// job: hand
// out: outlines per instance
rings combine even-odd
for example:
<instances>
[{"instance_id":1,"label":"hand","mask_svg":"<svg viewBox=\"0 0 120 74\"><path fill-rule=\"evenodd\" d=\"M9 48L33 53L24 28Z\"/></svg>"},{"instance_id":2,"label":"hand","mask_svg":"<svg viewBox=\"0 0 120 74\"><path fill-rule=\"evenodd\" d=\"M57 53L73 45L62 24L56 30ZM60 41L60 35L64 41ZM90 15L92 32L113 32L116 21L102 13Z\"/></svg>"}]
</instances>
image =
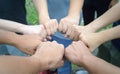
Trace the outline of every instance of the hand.
<instances>
[{"instance_id":1,"label":"hand","mask_svg":"<svg viewBox=\"0 0 120 74\"><path fill-rule=\"evenodd\" d=\"M43 26L44 25L33 25L31 26L27 25L21 28L21 29L23 32L23 34L33 34L38 35L42 38L46 38L46 32Z\"/></svg>"},{"instance_id":2,"label":"hand","mask_svg":"<svg viewBox=\"0 0 120 74\"><path fill-rule=\"evenodd\" d=\"M58 23L56 19L52 19L44 23L43 24L47 33L47 36L49 36L53 34L57 31L58 25Z\"/></svg>"},{"instance_id":3,"label":"hand","mask_svg":"<svg viewBox=\"0 0 120 74\"><path fill-rule=\"evenodd\" d=\"M84 27L82 26L74 25L70 27L69 27L66 33L65 37L68 37L73 40L78 41L79 40L79 36L84 29Z\"/></svg>"},{"instance_id":4,"label":"hand","mask_svg":"<svg viewBox=\"0 0 120 74\"><path fill-rule=\"evenodd\" d=\"M103 40L99 34L100 33L82 33L79 37L80 40L83 41L90 50L91 51L95 50L95 49L101 45L103 41L101 40Z\"/></svg>"},{"instance_id":5,"label":"hand","mask_svg":"<svg viewBox=\"0 0 120 74\"><path fill-rule=\"evenodd\" d=\"M40 44L42 40L40 36L36 35L18 35L18 39L16 39L16 41L15 46L23 52L31 55L35 53L37 46Z\"/></svg>"},{"instance_id":6,"label":"hand","mask_svg":"<svg viewBox=\"0 0 120 74\"><path fill-rule=\"evenodd\" d=\"M109 8L113 7L113 6L119 2L118 0L111 0L110 5L109 3Z\"/></svg>"},{"instance_id":7,"label":"hand","mask_svg":"<svg viewBox=\"0 0 120 74\"><path fill-rule=\"evenodd\" d=\"M66 33L69 27L73 25L78 25L79 24L79 20L78 19L74 19L68 16L69 17L66 17L62 19L61 20L59 26L59 31L63 33Z\"/></svg>"},{"instance_id":8,"label":"hand","mask_svg":"<svg viewBox=\"0 0 120 74\"><path fill-rule=\"evenodd\" d=\"M42 65L42 70L47 70L48 69L61 67L64 63L63 58L64 53L64 49L63 45L56 43L58 42L52 41L54 42L42 42L37 49L36 53L35 53L34 57L40 61L41 61Z\"/></svg>"},{"instance_id":9,"label":"hand","mask_svg":"<svg viewBox=\"0 0 120 74\"><path fill-rule=\"evenodd\" d=\"M74 42L66 48L65 53L65 57L73 63L79 66L81 66L83 63L85 55L86 56L92 55L91 54L89 50L83 42L79 41L76 42Z\"/></svg>"},{"instance_id":10,"label":"hand","mask_svg":"<svg viewBox=\"0 0 120 74\"><path fill-rule=\"evenodd\" d=\"M66 36L64 37L68 37L73 40L78 41L79 40L79 36L83 33L91 33L95 31L90 27L86 26L82 26L74 25L70 27L69 27L66 33Z\"/></svg>"}]
</instances>

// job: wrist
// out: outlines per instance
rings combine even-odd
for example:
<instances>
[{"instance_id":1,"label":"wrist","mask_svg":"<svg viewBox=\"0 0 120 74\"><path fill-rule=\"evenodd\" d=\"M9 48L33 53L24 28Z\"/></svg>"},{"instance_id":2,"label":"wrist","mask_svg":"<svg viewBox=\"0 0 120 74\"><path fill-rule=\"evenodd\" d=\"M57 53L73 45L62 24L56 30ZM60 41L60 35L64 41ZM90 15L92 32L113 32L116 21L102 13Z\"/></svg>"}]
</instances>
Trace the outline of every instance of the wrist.
<instances>
[{"instance_id":1,"label":"wrist","mask_svg":"<svg viewBox=\"0 0 120 74\"><path fill-rule=\"evenodd\" d=\"M69 15L65 17L68 18L68 21L71 21L72 24L74 24L78 25L79 23L80 16L79 18L79 16Z\"/></svg>"},{"instance_id":2,"label":"wrist","mask_svg":"<svg viewBox=\"0 0 120 74\"><path fill-rule=\"evenodd\" d=\"M72 19L76 19L78 22L80 18L80 15L74 15L76 14L72 15L74 14L68 14L68 16L67 17Z\"/></svg>"},{"instance_id":3,"label":"wrist","mask_svg":"<svg viewBox=\"0 0 120 74\"><path fill-rule=\"evenodd\" d=\"M28 29L28 25L21 25L19 28L20 33L25 34L27 29Z\"/></svg>"},{"instance_id":4,"label":"wrist","mask_svg":"<svg viewBox=\"0 0 120 74\"><path fill-rule=\"evenodd\" d=\"M87 69L88 66L89 68L90 60L91 60L96 57L93 55L92 56L92 52L90 55L87 55L83 56L82 62L82 66Z\"/></svg>"},{"instance_id":5,"label":"wrist","mask_svg":"<svg viewBox=\"0 0 120 74\"><path fill-rule=\"evenodd\" d=\"M86 27L85 25L85 30L87 30L87 32L93 33L97 31L98 30L94 29L95 28L91 25L87 25Z\"/></svg>"},{"instance_id":6,"label":"wrist","mask_svg":"<svg viewBox=\"0 0 120 74\"><path fill-rule=\"evenodd\" d=\"M35 67L41 71L43 71L49 69L48 64L49 63L46 63L43 59L43 58L38 57L36 54L31 56L31 60L34 64Z\"/></svg>"},{"instance_id":7,"label":"wrist","mask_svg":"<svg viewBox=\"0 0 120 74\"><path fill-rule=\"evenodd\" d=\"M39 16L39 20L40 24L44 24L50 20L50 17L48 16L41 15L43 16Z\"/></svg>"},{"instance_id":8,"label":"wrist","mask_svg":"<svg viewBox=\"0 0 120 74\"><path fill-rule=\"evenodd\" d=\"M32 69L32 72L36 74L41 71L44 71L40 68L42 68L40 61L35 58L36 57L31 56L29 57L28 58L29 62L27 62L31 65Z\"/></svg>"}]
</instances>

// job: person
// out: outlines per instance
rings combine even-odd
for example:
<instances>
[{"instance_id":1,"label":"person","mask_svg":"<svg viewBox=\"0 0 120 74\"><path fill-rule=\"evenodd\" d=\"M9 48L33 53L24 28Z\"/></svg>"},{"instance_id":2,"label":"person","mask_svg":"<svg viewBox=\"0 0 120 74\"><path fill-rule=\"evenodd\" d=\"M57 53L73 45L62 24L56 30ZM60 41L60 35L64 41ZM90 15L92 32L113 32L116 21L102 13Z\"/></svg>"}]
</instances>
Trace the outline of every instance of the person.
<instances>
[{"instance_id":1,"label":"person","mask_svg":"<svg viewBox=\"0 0 120 74\"><path fill-rule=\"evenodd\" d=\"M120 72L120 68L109 63L108 63L102 59L99 58L95 56L91 53L89 48L81 41L76 41L78 42L74 42L69 46L67 47L65 51L65 55L67 58L68 59L73 63L79 66L83 66L89 73L90 74L119 74Z\"/></svg>"},{"instance_id":2,"label":"person","mask_svg":"<svg viewBox=\"0 0 120 74\"><path fill-rule=\"evenodd\" d=\"M117 4L110 9L101 16L86 26L79 26L79 27L74 25L73 27L69 28L70 29L66 32L66 36L67 34L71 39L78 40L79 40L79 36L80 34L82 38L83 35L82 35L84 32L84 35L88 33L90 33L97 32L97 31L111 23L115 22L115 21L119 20L120 16L119 10L118 10L120 6L120 3ZM110 50L109 50L108 54L110 55L105 58L108 58L108 61L113 64L117 66L120 66L119 63L119 48L115 47L117 46L111 45L111 41L110 43L106 45L106 49L112 49ZM117 45L120 46L119 44ZM108 53L103 53L106 54ZM119 41L117 42L119 43ZM103 50L105 50L104 48Z\"/></svg>"},{"instance_id":3,"label":"person","mask_svg":"<svg viewBox=\"0 0 120 74\"><path fill-rule=\"evenodd\" d=\"M98 0L100 1L92 0L85 0L83 6L83 13L84 25L86 25L93 21L94 19L100 16L104 13L111 7L115 5L117 2L118 4L118 0ZM95 13L96 11L96 15ZM88 13L88 11L89 11L89 12Z\"/></svg>"},{"instance_id":4,"label":"person","mask_svg":"<svg viewBox=\"0 0 120 74\"><path fill-rule=\"evenodd\" d=\"M50 25L55 24L59 24L59 29L57 30L61 31L59 32L57 32L53 35L52 36L52 40L56 40L58 43L63 44L66 48L72 41L70 39L64 38L64 34L63 34L59 33L62 32L63 33L64 33L64 32L69 25L77 24L77 25L79 24L80 16L81 9L83 4L83 0L39 0L41 4L37 4L37 7L39 8L36 8L40 14L41 15L37 15L39 16L39 20L41 24L43 24L47 32L47 35L53 34L52 33L52 29L55 28ZM70 62L66 61L64 66L63 67L58 69L58 74L69 74L71 73L70 69L71 71L71 66Z\"/></svg>"},{"instance_id":5,"label":"person","mask_svg":"<svg viewBox=\"0 0 120 74\"><path fill-rule=\"evenodd\" d=\"M27 50L25 52L32 55L33 56L22 57L24 56L0 56L0 73L3 74L8 74L6 73L13 74L37 74L41 71L46 70L53 68L57 68L63 65L64 63L63 57L64 51L64 46L54 41L52 42L41 42L41 38L37 35L17 35L16 33L3 30L0 30L1 35L0 36L0 45L1 43L13 45L21 49L21 50L23 49ZM37 50L36 51L36 52L33 51ZM34 50L29 50L32 49ZM57 51L59 52L56 52Z\"/></svg>"}]
</instances>

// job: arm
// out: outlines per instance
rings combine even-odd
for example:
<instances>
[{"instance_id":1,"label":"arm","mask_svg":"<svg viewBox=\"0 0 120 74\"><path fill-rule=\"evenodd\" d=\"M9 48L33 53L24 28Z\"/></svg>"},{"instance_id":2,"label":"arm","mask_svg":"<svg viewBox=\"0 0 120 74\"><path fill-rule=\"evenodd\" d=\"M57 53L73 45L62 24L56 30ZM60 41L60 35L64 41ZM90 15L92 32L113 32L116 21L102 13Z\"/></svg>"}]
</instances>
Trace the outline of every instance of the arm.
<instances>
[{"instance_id":1,"label":"arm","mask_svg":"<svg viewBox=\"0 0 120 74\"><path fill-rule=\"evenodd\" d=\"M0 19L0 29L8 30L9 31L16 32L24 34L37 34L41 36L43 38L47 37L46 36L46 32L43 26L42 25L38 25L30 26L19 23L7 20Z\"/></svg>"},{"instance_id":2,"label":"arm","mask_svg":"<svg viewBox=\"0 0 120 74\"><path fill-rule=\"evenodd\" d=\"M90 55L88 56L87 56L84 58L83 65L89 72L91 74L119 74L120 72L120 68L109 63L108 63L105 61L99 58L94 56L95 55ZM97 65L97 66L96 67L96 65Z\"/></svg>"},{"instance_id":3,"label":"arm","mask_svg":"<svg viewBox=\"0 0 120 74\"><path fill-rule=\"evenodd\" d=\"M117 4L110 9L101 16L94 21L90 23L90 24L86 26L86 29L89 29L93 32L95 32L104 27L120 19L120 15L119 11L120 13L119 6L120 8L120 3Z\"/></svg>"},{"instance_id":4,"label":"arm","mask_svg":"<svg viewBox=\"0 0 120 74\"><path fill-rule=\"evenodd\" d=\"M94 50L102 44L106 42L107 41L109 41L115 39L120 38L120 26L116 26L116 27L106 30L96 33L82 33L79 37L79 39L85 43L89 48L92 52Z\"/></svg>"},{"instance_id":5,"label":"arm","mask_svg":"<svg viewBox=\"0 0 120 74\"><path fill-rule=\"evenodd\" d=\"M0 74L37 74L41 71L48 70L48 69L57 68L63 65L64 63L64 61L62 60L64 52L64 49L62 45L58 44L55 42L44 42L42 43L41 43L39 47L37 49L36 53L33 55L29 57L25 57L13 56L0 56Z\"/></svg>"},{"instance_id":6,"label":"arm","mask_svg":"<svg viewBox=\"0 0 120 74\"><path fill-rule=\"evenodd\" d=\"M78 25L79 23L80 15L81 9L82 11L83 1L85 0L70 0L70 5L69 9L68 14L67 16L61 19L59 26L59 31L63 32L61 33L66 33L67 29L72 25Z\"/></svg>"},{"instance_id":7,"label":"arm","mask_svg":"<svg viewBox=\"0 0 120 74\"><path fill-rule=\"evenodd\" d=\"M99 58L98 58L91 54L91 53L84 43L80 41L76 42L73 42L70 46L66 48L65 55L67 58L68 59L73 63L79 66L83 66L86 70L87 69L90 74L119 74L120 72L120 68L117 67L110 64Z\"/></svg>"},{"instance_id":8,"label":"arm","mask_svg":"<svg viewBox=\"0 0 120 74\"><path fill-rule=\"evenodd\" d=\"M120 8L120 3L117 4L110 9L98 18L86 26L78 26L72 25L74 26L69 27L66 33L66 36L74 40L79 40L79 35L83 33L95 32L104 27L118 20L119 20L120 16L120 15L119 11L120 13L119 6Z\"/></svg>"},{"instance_id":9,"label":"arm","mask_svg":"<svg viewBox=\"0 0 120 74\"><path fill-rule=\"evenodd\" d=\"M44 23L46 23L46 21L50 20L49 13L48 13L47 0L33 0L33 2L35 6L38 13L39 18L39 22L43 24Z\"/></svg>"},{"instance_id":10,"label":"arm","mask_svg":"<svg viewBox=\"0 0 120 74\"><path fill-rule=\"evenodd\" d=\"M47 35L48 37L56 32L58 27L58 23L56 19L50 19L48 11L47 2L47 0L33 0L34 3L38 13L39 17L39 21L42 25L43 23L43 27L44 26L47 33Z\"/></svg>"},{"instance_id":11,"label":"arm","mask_svg":"<svg viewBox=\"0 0 120 74\"><path fill-rule=\"evenodd\" d=\"M38 67L42 64L35 62L37 60L31 57L27 57L13 56L0 56L0 73L3 74L9 74L7 73L12 74L37 74L39 72L40 68Z\"/></svg>"},{"instance_id":12,"label":"arm","mask_svg":"<svg viewBox=\"0 0 120 74\"><path fill-rule=\"evenodd\" d=\"M22 33L24 32L20 29L27 26L26 25L19 23L7 20L0 19L0 29L2 29L14 32Z\"/></svg>"},{"instance_id":13,"label":"arm","mask_svg":"<svg viewBox=\"0 0 120 74\"><path fill-rule=\"evenodd\" d=\"M77 20L79 23L80 13L81 12L84 0L70 0L70 6L68 14L68 17L75 18L77 18ZM78 23L77 22L77 24L78 24Z\"/></svg>"},{"instance_id":14,"label":"arm","mask_svg":"<svg viewBox=\"0 0 120 74\"><path fill-rule=\"evenodd\" d=\"M16 33L2 30L0 30L0 44L7 44L12 45L16 47L22 51L28 54L34 54L38 45L40 44L42 40L40 36L36 35L17 35Z\"/></svg>"}]
</instances>

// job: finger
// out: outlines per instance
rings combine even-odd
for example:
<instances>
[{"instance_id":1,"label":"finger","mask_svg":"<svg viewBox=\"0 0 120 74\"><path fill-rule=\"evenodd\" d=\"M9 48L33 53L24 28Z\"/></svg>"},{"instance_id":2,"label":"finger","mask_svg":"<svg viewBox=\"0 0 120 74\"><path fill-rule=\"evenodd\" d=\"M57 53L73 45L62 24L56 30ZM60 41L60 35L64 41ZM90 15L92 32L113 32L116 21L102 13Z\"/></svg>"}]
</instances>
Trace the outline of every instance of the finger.
<instances>
[{"instance_id":1,"label":"finger","mask_svg":"<svg viewBox=\"0 0 120 74\"><path fill-rule=\"evenodd\" d=\"M50 35L50 25L49 27L50 23L49 21L47 24L46 22L46 27L47 35Z\"/></svg>"},{"instance_id":2,"label":"finger","mask_svg":"<svg viewBox=\"0 0 120 74\"><path fill-rule=\"evenodd\" d=\"M62 26L63 24L61 19L59 26L59 30L61 33L62 29Z\"/></svg>"},{"instance_id":3,"label":"finger","mask_svg":"<svg viewBox=\"0 0 120 74\"><path fill-rule=\"evenodd\" d=\"M73 39L74 35L74 31L72 29L71 34L69 37L71 39Z\"/></svg>"},{"instance_id":4,"label":"finger","mask_svg":"<svg viewBox=\"0 0 120 74\"><path fill-rule=\"evenodd\" d=\"M56 32L58 28L58 24L57 19L55 23L54 22L55 26L54 27L55 31L53 32Z\"/></svg>"},{"instance_id":5,"label":"finger","mask_svg":"<svg viewBox=\"0 0 120 74\"><path fill-rule=\"evenodd\" d=\"M68 24L64 22L63 26L61 27L63 28L62 33L66 33L67 27L68 29Z\"/></svg>"},{"instance_id":6,"label":"finger","mask_svg":"<svg viewBox=\"0 0 120 74\"><path fill-rule=\"evenodd\" d=\"M69 37L71 35L72 29L71 31L72 27L73 26L70 26L67 31L66 33L66 37Z\"/></svg>"}]
</instances>

